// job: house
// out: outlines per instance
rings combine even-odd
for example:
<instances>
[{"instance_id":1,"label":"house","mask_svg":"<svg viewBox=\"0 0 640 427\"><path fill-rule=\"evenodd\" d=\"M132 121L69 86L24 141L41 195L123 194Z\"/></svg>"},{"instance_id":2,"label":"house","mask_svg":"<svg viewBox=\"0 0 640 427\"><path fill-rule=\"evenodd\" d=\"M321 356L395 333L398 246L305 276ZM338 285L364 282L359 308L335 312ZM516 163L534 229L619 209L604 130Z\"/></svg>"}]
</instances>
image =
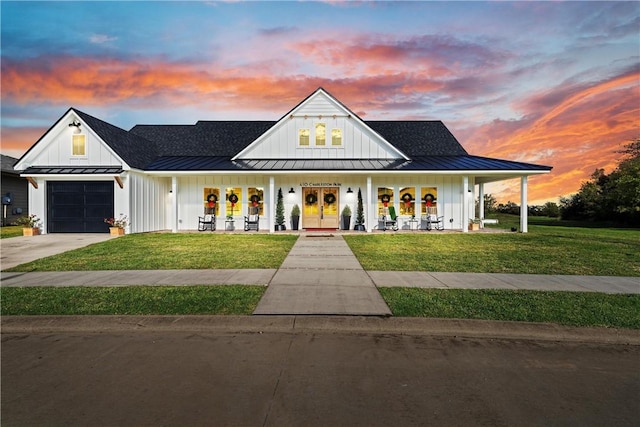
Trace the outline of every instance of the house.
<instances>
[{"instance_id":1,"label":"house","mask_svg":"<svg viewBox=\"0 0 640 427\"><path fill-rule=\"evenodd\" d=\"M1 177L0 192L2 196L2 225L14 224L18 218L25 215L29 212L28 195L28 184L25 178L20 177L20 172L14 169L14 165L19 161L16 158L4 155L0 155L0 167Z\"/></svg>"},{"instance_id":2,"label":"house","mask_svg":"<svg viewBox=\"0 0 640 427\"><path fill-rule=\"evenodd\" d=\"M307 229L338 229L341 210L348 204L355 214L358 189L362 193L366 229L373 232L378 226L378 217L389 207L394 207L401 223L414 216L418 218L429 208L443 218L445 228L465 231L474 211L474 200L477 187L481 201L485 183L516 178L521 178L522 206L527 204L527 176L549 173L552 167L469 155L441 121L364 121L324 89L319 88L276 121L199 121L193 125L137 125L126 131L73 108L69 109L24 155L16 166L29 181L31 211L43 219L43 232L107 232L104 217L128 215L130 233L169 230L175 232L197 229L199 217L207 210L215 212L220 220L230 216L240 222L250 206L258 208L260 229L274 231L277 192L283 190L286 224L290 223L289 213L295 203L301 207L301 227ZM527 232L527 209L522 209L521 232Z\"/></svg>"}]
</instances>

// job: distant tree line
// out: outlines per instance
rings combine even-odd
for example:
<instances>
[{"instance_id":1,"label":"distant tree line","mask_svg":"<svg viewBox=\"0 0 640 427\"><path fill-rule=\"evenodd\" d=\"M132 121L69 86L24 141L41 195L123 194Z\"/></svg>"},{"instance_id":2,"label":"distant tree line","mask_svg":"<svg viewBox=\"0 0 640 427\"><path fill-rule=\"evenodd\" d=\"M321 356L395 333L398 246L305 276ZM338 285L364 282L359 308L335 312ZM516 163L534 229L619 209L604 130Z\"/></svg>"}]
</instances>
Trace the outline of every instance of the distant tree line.
<instances>
[{"instance_id":1,"label":"distant tree line","mask_svg":"<svg viewBox=\"0 0 640 427\"><path fill-rule=\"evenodd\" d=\"M490 194L484 194L484 206L486 214L495 213L499 213L516 215L520 215L520 206L514 202L508 201L506 204L502 203L498 203L494 196ZM533 216L539 216L558 217L560 214L558 205L553 202L547 202L543 205L528 205L528 215ZM479 206L477 200L476 203L476 209L478 212Z\"/></svg>"},{"instance_id":2,"label":"distant tree line","mask_svg":"<svg viewBox=\"0 0 640 427\"><path fill-rule=\"evenodd\" d=\"M560 199L560 211L562 219L600 221L609 221L625 225L640 226L640 138L627 144L622 151L623 158L615 170L606 175L603 169L596 169L592 175L590 180L582 184L579 191L575 194Z\"/></svg>"}]
</instances>

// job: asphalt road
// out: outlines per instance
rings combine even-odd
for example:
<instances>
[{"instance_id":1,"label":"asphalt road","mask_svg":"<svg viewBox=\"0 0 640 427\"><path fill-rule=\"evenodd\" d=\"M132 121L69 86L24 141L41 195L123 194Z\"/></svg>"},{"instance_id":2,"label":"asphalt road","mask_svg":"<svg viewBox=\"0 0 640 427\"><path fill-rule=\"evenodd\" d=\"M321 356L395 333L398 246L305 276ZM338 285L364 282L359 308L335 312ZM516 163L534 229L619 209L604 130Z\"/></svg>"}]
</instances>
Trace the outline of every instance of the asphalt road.
<instances>
[{"instance_id":1,"label":"asphalt road","mask_svg":"<svg viewBox=\"0 0 640 427\"><path fill-rule=\"evenodd\" d=\"M2 426L451 426L604 426L637 425L640 415L640 346L635 345L413 335L340 332L255 333L106 331L98 332L7 333L2 335L1 362L2 374L1 405Z\"/></svg>"}]
</instances>

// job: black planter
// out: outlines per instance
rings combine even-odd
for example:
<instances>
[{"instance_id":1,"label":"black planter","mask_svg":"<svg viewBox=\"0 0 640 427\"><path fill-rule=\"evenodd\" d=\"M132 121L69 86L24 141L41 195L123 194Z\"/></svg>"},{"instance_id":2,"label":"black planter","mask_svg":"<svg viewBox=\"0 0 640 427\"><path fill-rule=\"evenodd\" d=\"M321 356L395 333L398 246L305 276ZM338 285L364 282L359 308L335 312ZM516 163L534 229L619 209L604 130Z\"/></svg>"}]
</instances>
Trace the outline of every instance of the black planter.
<instances>
[{"instance_id":1,"label":"black planter","mask_svg":"<svg viewBox=\"0 0 640 427\"><path fill-rule=\"evenodd\" d=\"M356 224L354 228L355 231L366 231L364 224Z\"/></svg>"},{"instance_id":2,"label":"black planter","mask_svg":"<svg viewBox=\"0 0 640 427\"><path fill-rule=\"evenodd\" d=\"M300 217L298 216L292 216L291 219L292 226L292 230L298 230L299 228L299 221Z\"/></svg>"},{"instance_id":3,"label":"black planter","mask_svg":"<svg viewBox=\"0 0 640 427\"><path fill-rule=\"evenodd\" d=\"M286 230L286 226L284 225L277 225L276 223L275 227L275 231L284 231Z\"/></svg>"},{"instance_id":4,"label":"black planter","mask_svg":"<svg viewBox=\"0 0 640 427\"><path fill-rule=\"evenodd\" d=\"M342 224L341 230L349 230L350 228L350 222L351 216L341 216Z\"/></svg>"}]
</instances>

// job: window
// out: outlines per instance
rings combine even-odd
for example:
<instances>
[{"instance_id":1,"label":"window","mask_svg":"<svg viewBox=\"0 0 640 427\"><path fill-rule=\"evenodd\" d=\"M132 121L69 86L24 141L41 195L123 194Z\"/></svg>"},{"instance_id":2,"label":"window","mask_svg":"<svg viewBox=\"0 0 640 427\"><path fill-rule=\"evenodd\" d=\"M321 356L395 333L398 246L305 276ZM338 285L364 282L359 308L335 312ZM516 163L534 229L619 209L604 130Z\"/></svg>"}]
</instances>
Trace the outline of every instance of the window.
<instances>
[{"instance_id":1,"label":"window","mask_svg":"<svg viewBox=\"0 0 640 427\"><path fill-rule=\"evenodd\" d=\"M400 207L400 215L415 215L415 196L416 194L415 187L406 187L399 190L400 198L401 198Z\"/></svg>"},{"instance_id":2,"label":"window","mask_svg":"<svg viewBox=\"0 0 640 427\"><path fill-rule=\"evenodd\" d=\"M422 208L421 210L423 214L434 213L433 211L437 209L437 188L433 187L423 187L421 190L421 202Z\"/></svg>"},{"instance_id":3,"label":"window","mask_svg":"<svg viewBox=\"0 0 640 427\"><path fill-rule=\"evenodd\" d=\"M378 187L378 215L385 215L389 206L394 206L394 197L393 188L387 187Z\"/></svg>"},{"instance_id":4,"label":"window","mask_svg":"<svg viewBox=\"0 0 640 427\"><path fill-rule=\"evenodd\" d=\"M325 146L326 140L326 127L325 123L317 123L315 126L315 145L318 146Z\"/></svg>"},{"instance_id":5,"label":"window","mask_svg":"<svg viewBox=\"0 0 640 427\"><path fill-rule=\"evenodd\" d=\"M73 135L72 142L72 156L86 156L86 135L79 134Z\"/></svg>"},{"instance_id":6,"label":"window","mask_svg":"<svg viewBox=\"0 0 640 427\"><path fill-rule=\"evenodd\" d=\"M203 190L204 204L204 214L217 214L218 210L218 205L220 201L220 192L218 188L206 188L206 186Z\"/></svg>"},{"instance_id":7,"label":"window","mask_svg":"<svg viewBox=\"0 0 640 427\"><path fill-rule=\"evenodd\" d=\"M248 187L249 206L257 207L259 215L264 215L264 188L260 188Z\"/></svg>"},{"instance_id":8,"label":"window","mask_svg":"<svg viewBox=\"0 0 640 427\"><path fill-rule=\"evenodd\" d=\"M299 129L299 145L302 146L309 146L310 133L310 129Z\"/></svg>"},{"instance_id":9,"label":"window","mask_svg":"<svg viewBox=\"0 0 640 427\"><path fill-rule=\"evenodd\" d=\"M342 130L337 128L333 128L331 132L332 140L332 146L342 146Z\"/></svg>"}]
</instances>

